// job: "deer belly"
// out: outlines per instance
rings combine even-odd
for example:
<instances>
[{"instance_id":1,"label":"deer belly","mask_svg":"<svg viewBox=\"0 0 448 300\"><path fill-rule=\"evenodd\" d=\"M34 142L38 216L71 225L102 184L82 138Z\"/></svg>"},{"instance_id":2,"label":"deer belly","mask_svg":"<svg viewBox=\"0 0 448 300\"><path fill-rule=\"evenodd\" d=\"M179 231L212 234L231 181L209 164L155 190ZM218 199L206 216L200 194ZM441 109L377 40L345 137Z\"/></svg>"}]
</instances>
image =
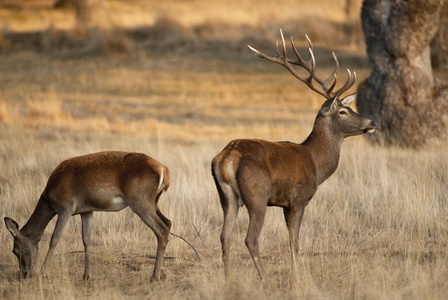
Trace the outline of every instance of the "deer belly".
<instances>
[{"instance_id":1,"label":"deer belly","mask_svg":"<svg viewBox=\"0 0 448 300\"><path fill-rule=\"evenodd\" d=\"M270 206L289 207L292 197L291 193L291 189L287 186L283 184L274 184L272 188L271 192L269 196L267 205Z\"/></svg>"},{"instance_id":2,"label":"deer belly","mask_svg":"<svg viewBox=\"0 0 448 300\"><path fill-rule=\"evenodd\" d=\"M123 209L128 206L123 196L121 195L116 195L111 199L109 208L106 210L111 211L119 211Z\"/></svg>"},{"instance_id":3,"label":"deer belly","mask_svg":"<svg viewBox=\"0 0 448 300\"><path fill-rule=\"evenodd\" d=\"M93 193L89 194L84 201L85 205L84 206L90 208L89 211L119 211L123 209L128 206L124 195L117 191L105 191L107 190L100 191L98 190Z\"/></svg>"}]
</instances>

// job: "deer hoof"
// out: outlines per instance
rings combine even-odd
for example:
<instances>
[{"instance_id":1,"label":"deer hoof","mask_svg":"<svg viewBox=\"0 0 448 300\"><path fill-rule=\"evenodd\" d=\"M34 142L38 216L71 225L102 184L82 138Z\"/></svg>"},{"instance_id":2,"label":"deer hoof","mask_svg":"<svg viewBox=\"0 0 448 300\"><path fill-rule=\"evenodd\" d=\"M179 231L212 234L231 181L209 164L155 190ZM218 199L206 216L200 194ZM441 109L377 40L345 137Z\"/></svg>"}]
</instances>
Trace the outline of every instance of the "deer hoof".
<instances>
[{"instance_id":1,"label":"deer hoof","mask_svg":"<svg viewBox=\"0 0 448 300\"><path fill-rule=\"evenodd\" d=\"M159 281L160 280L165 281L167 276L166 277L166 273L165 273L162 268L160 275L155 275L155 274L151 277L150 281L151 283L155 281Z\"/></svg>"}]
</instances>

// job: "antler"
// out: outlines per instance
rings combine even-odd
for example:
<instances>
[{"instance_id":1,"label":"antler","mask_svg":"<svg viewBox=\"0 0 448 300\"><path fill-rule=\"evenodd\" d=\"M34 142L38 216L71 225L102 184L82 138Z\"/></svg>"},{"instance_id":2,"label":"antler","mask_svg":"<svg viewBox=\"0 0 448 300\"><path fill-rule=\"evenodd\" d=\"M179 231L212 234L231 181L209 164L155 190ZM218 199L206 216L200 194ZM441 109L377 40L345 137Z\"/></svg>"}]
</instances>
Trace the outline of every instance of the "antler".
<instances>
[{"instance_id":1,"label":"antler","mask_svg":"<svg viewBox=\"0 0 448 300\"><path fill-rule=\"evenodd\" d=\"M308 36L306 36L309 46L310 59L304 60L296 48L293 40L291 36L291 45L296 56L297 56L297 60L292 60L287 58L286 49L286 45L282 30L280 31L282 42L282 53L280 53L278 42L276 44L276 56L271 57L256 49L248 45L248 46L257 56L282 65L295 77L309 86L314 91L329 99L333 97L341 95L351 87L352 87L356 80L356 72L351 73L349 69L347 69L348 73L348 79L342 87L333 92L335 86L337 81L337 73L339 69L339 63L337 58L333 51L333 56L335 64L335 68L333 73L329 77L324 80L322 80L315 75L315 68L316 64L314 54L313 52L314 48ZM309 76L305 77L296 71L292 64L302 67L308 71ZM320 86L321 87L313 85L313 78Z\"/></svg>"}]
</instances>

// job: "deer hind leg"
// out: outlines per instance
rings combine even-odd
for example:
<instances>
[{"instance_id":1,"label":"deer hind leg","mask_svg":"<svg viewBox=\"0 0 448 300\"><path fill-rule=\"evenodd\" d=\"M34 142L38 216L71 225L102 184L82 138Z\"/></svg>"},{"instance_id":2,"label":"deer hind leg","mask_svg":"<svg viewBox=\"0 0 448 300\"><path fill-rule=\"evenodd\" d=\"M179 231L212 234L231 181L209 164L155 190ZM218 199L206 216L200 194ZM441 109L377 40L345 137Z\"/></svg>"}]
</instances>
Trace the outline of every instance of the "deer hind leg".
<instances>
[{"instance_id":1,"label":"deer hind leg","mask_svg":"<svg viewBox=\"0 0 448 300\"><path fill-rule=\"evenodd\" d=\"M45 259L41 270L41 274L46 277L46 270L56 247L69 218L71 217L72 213L71 211L68 212L66 211L59 213L55 228L50 241L50 245Z\"/></svg>"},{"instance_id":2,"label":"deer hind leg","mask_svg":"<svg viewBox=\"0 0 448 300\"><path fill-rule=\"evenodd\" d=\"M222 258L223 260L225 277L228 278L230 277L230 257L231 235L233 231L235 226L239 208L238 201L238 196L229 184L223 181L219 173L219 170L215 169L214 172L214 178L217 189L219 195L224 217L222 231L220 237L221 242L222 246Z\"/></svg>"},{"instance_id":3,"label":"deer hind leg","mask_svg":"<svg viewBox=\"0 0 448 300\"><path fill-rule=\"evenodd\" d=\"M172 222L166 217L165 217L159 209L160 208L156 208L156 213L163 222L167 227L168 228L168 232L170 231L172 224ZM164 268L162 264L161 270L162 278L164 275ZM157 196L159 197L161 194L161 193Z\"/></svg>"},{"instance_id":4,"label":"deer hind leg","mask_svg":"<svg viewBox=\"0 0 448 300\"><path fill-rule=\"evenodd\" d=\"M291 257L291 286L295 288L298 284L297 277L297 258L299 247L299 233L305 207L305 205L300 205L292 207L288 208L284 208L284 214L286 223L288 228Z\"/></svg>"},{"instance_id":5,"label":"deer hind leg","mask_svg":"<svg viewBox=\"0 0 448 300\"><path fill-rule=\"evenodd\" d=\"M172 224L172 222L165 216L163 214L157 206L158 201L160 197L162 194L162 192L160 192L157 196L155 201L156 205L156 213L157 215L167 227L168 228L168 232L169 234ZM163 277L164 272L164 268L162 264L161 269L161 273ZM167 239L168 241L168 236ZM163 256L162 257L163 259Z\"/></svg>"},{"instance_id":6,"label":"deer hind leg","mask_svg":"<svg viewBox=\"0 0 448 300\"><path fill-rule=\"evenodd\" d=\"M156 212L156 213L163 222L168 228L169 229L171 229L172 222L162 214L162 213L157 207Z\"/></svg>"},{"instance_id":7,"label":"deer hind leg","mask_svg":"<svg viewBox=\"0 0 448 300\"><path fill-rule=\"evenodd\" d=\"M263 281L267 281L267 278L259 252L259 245L258 240L263 226L267 203L271 190L271 181L268 172L259 166L255 161L249 160L241 160L237 175L238 184L242 198L248 210L249 216L249 226L245 242L260 276Z\"/></svg>"},{"instance_id":8,"label":"deer hind leg","mask_svg":"<svg viewBox=\"0 0 448 300\"><path fill-rule=\"evenodd\" d=\"M154 203L149 201L139 202L134 203L130 203L130 207L154 233L156 236L158 244L156 260L152 277L151 278L151 282L155 281L160 280L161 276L161 270L163 265L165 252L168 241L168 237L169 235L171 222L156 208ZM160 197L160 192L156 198Z\"/></svg>"},{"instance_id":9,"label":"deer hind leg","mask_svg":"<svg viewBox=\"0 0 448 300\"><path fill-rule=\"evenodd\" d=\"M262 281L266 281L267 277L259 253L259 244L258 242L261 231L263 225L265 213L265 207L263 208L252 209L249 213L249 218L250 218L248 231L246 236L245 243L250 253Z\"/></svg>"},{"instance_id":10,"label":"deer hind leg","mask_svg":"<svg viewBox=\"0 0 448 300\"><path fill-rule=\"evenodd\" d=\"M81 214L82 224L82 237L85 250L85 269L83 277L84 281L90 279L90 242L91 232L93 220L93 212L88 212L86 213Z\"/></svg>"},{"instance_id":11,"label":"deer hind leg","mask_svg":"<svg viewBox=\"0 0 448 300\"><path fill-rule=\"evenodd\" d=\"M234 194L229 197L224 195L221 199L221 203L223 211L224 217L223 226L220 238L222 246L222 257L224 265L224 269L226 278L230 278L230 257L231 235L235 226L239 208L237 199ZM228 196L231 192L229 190Z\"/></svg>"}]
</instances>

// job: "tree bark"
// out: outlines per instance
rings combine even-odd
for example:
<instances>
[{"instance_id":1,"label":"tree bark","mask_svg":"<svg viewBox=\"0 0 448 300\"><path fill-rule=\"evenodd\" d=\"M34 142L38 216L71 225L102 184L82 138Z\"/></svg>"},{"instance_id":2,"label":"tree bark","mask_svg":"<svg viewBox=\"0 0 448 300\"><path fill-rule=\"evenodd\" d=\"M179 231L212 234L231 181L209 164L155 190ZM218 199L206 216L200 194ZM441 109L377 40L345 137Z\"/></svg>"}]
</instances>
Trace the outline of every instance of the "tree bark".
<instances>
[{"instance_id":1,"label":"tree bark","mask_svg":"<svg viewBox=\"0 0 448 300\"><path fill-rule=\"evenodd\" d=\"M439 25L438 30L434 38L431 43L431 59L433 68L439 70L444 69L448 69L448 0L445 0L440 12Z\"/></svg>"},{"instance_id":2,"label":"tree bark","mask_svg":"<svg viewBox=\"0 0 448 300\"><path fill-rule=\"evenodd\" d=\"M435 138L446 138L448 125L448 86L433 78L430 55L430 43L437 31L439 22L439 15L443 0L364 0L361 15L369 59L371 63L372 72L369 78L359 86L357 106L360 113L377 121L378 125L377 133L370 137L373 141L388 144L398 144L404 146L417 147Z\"/></svg>"}]
</instances>

